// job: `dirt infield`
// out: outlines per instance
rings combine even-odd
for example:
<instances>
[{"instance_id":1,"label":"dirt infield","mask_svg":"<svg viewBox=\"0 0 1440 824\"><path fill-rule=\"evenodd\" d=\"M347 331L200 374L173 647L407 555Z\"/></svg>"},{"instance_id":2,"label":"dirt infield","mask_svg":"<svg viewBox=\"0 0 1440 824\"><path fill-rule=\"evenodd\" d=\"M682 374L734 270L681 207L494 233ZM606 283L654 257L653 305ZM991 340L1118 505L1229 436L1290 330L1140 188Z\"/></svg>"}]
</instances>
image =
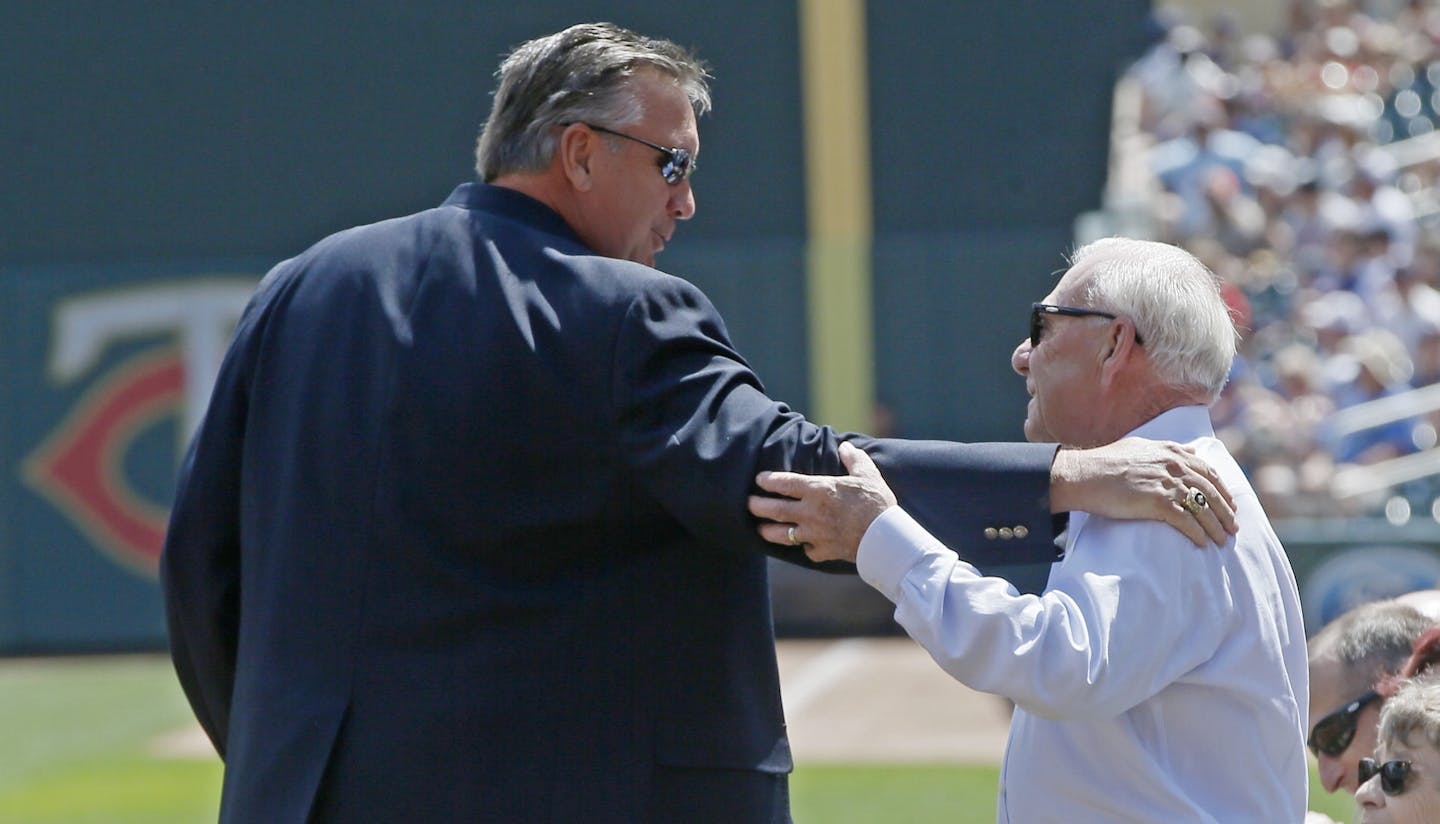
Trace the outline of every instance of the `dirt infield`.
<instances>
[{"instance_id":1,"label":"dirt infield","mask_svg":"<svg viewBox=\"0 0 1440 824\"><path fill-rule=\"evenodd\" d=\"M1000 763L1009 722L1009 705L1004 699L968 689L945 674L918 645L906 638L853 638L837 640L782 640L776 643L790 740L797 763Z\"/></svg>"}]
</instances>

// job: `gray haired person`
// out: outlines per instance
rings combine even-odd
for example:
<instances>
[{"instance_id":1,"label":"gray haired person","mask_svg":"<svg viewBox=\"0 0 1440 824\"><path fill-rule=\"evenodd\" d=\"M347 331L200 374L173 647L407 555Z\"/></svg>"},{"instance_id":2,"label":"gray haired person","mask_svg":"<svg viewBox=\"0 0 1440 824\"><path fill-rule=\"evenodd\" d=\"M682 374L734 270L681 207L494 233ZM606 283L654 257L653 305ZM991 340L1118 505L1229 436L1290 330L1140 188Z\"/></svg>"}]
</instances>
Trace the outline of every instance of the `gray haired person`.
<instances>
[{"instance_id":1,"label":"gray haired person","mask_svg":"<svg viewBox=\"0 0 1440 824\"><path fill-rule=\"evenodd\" d=\"M1429 824L1440 820L1440 680L1435 680L1434 667L1440 659L1440 627L1431 627L1414 643L1414 652L1398 673L1378 683L1378 691L1385 696L1385 706L1381 707L1375 754L1359 760L1359 788L1354 792L1361 824Z\"/></svg>"},{"instance_id":2,"label":"gray haired person","mask_svg":"<svg viewBox=\"0 0 1440 824\"><path fill-rule=\"evenodd\" d=\"M1361 824L1432 824L1440 819L1440 679L1429 671L1383 685L1390 694L1380 712L1375 753L1359 762L1361 786L1355 793ZM1432 636L1428 656L1435 657Z\"/></svg>"},{"instance_id":3,"label":"gray haired person","mask_svg":"<svg viewBox=\"0 0 1440 824\"><path fill-rule=\"evenodd\" d=\"M1324 789L1331 793L1341 790L1354 794L1359 787L1358 762L1374 753L1378 717L1385 700L1376 687L1385 678L1398 673L1412 653L1412 644L1425 632L1436 625L1436 621L1409 604L1396 600L1383 600L1355 607L1322 627L1308 642L1310 688L1308 745L1318 761L1318 771Z\"/></svg>"},{"instance_id":4,"label":"gray haired person","mask_svg":"<svg viewBox=\"0 0 1440 824\"><path fill-rule=\"evenodd\" d=\"M1030 397L1024 427L1027 439L1085 448L1139 437L1187 442L1216 467L1234 494L1239 533L1218 552L1194 552L1172 529L1091 512L1070 512L1065 557L1053 566L1043 594L1022 594L1003 580L984 576L944 539L927 530L891 492L889 472L847 444L842 455L852 475L840 479L785 472L760 473L756 481L777 498L751 497L751 512L770 521L759 528L770 541L783 542L787 523L803 534L812 561L855 560L861 577L895 604L895 618L948 674L972 688L1005 696L1016 702L998 794L998 821L1300 821L1304 815L1308 773L1304 749L1306 653L1298 590L1286 555L1239 466L1214 434L1207 408L1219 394L1235 352L1236 333L1213 274L1191 254L1169 244L1109 237L1077 249L1065 274L1042 301L1032 304L1029 333L1012 352L1011 363ZM1175 506L1202 511L1210 505L1203 491L1178 491ZM1209 745L1219 737L1226 742L1223 754Z\"/></svg>"}]
</instances>

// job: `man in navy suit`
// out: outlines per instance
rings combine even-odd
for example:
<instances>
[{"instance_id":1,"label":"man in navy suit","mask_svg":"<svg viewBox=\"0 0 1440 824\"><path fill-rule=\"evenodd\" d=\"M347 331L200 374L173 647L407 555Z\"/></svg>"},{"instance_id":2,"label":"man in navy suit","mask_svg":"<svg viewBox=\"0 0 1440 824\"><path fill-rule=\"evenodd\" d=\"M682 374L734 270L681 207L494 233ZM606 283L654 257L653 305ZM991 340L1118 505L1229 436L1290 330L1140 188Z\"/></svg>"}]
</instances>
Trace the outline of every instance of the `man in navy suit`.
<instances>
[{"instance_id":1,"label":"man in navy suit","mask_svg":"<svg viewBox=\"0 0 1440 824\"><path fill-rule=\"evenodd\" d=\"M757 469L840 473L839 437L767 397L703 293L650 267L695 205L689 177L700 148L696 120L710 105L704 67L680 47L602 24L582 25L520 45L506 60L477 152L481 184L461 185L441 207L334 235L268 273L239 324L205 418L184 462L161 566L173 655L188 700L226 763L221 820L240 822L787 822L790 758L780 703L767 588L766 553L808 564L799 548L773 548L757 536L745 504ZM984 554L986 527L1017 537L990 543L999 558L1053 552L1053 513L1075 506L1170 521L1199 543L1233 525L1213 473L1184 449L1164 444L1057 453L1054 445L921 443L864 439L920 519L958 546ZM1191 485L1215 496L1217 515L1195 518L1173 506L1174 491Z\"/></svg>"}]
</instances>

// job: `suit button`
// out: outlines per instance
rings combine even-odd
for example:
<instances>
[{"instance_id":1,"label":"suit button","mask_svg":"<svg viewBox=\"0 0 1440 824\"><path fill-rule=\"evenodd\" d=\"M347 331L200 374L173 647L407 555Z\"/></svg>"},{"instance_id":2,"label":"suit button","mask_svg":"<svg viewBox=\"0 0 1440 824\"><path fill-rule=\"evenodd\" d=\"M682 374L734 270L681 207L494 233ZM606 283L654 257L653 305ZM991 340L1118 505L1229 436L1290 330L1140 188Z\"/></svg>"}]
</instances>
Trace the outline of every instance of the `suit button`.
<instances>
[{"instance_id":1,"label":"suit button","mask_svg":"<svg viewBox=\"0 0 1440 824\"><path fill-rule=\"evenodd\" d=\"M1008 540L1014 537L1014 531L1009 527L1003 527L998 530L1000 539Z\"/></svg>"},{"instance_id":2,"label":"suit button","mask_svg":"<svg viewBox=\"0 0 1440 824\"><path fill-rule=\"evenodd\" d=\"M999 531L991 526L984 529L984 535L987 540L994 540L999 536Z\"/></svg>"},{"instance_id":3,"label":"suit button","mask_svg":"<svg viewBox=\"0 0 1440 824\"><path fill-rule=\"evenodd\" d=\"M1018 539L1023 539L1028 537L1029 531L1027 527L1023 525L1016 525L1013 530L1014 537Z\"/></svg>"}]
</instances>

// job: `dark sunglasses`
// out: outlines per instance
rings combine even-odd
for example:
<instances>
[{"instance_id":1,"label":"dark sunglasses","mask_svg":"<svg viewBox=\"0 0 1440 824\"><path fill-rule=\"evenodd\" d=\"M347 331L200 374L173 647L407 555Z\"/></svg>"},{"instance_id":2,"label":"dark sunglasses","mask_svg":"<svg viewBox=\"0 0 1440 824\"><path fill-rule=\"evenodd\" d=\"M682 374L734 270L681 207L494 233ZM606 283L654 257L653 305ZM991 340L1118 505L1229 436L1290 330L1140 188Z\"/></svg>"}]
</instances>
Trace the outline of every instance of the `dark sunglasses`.
<instances>
[{"instance_id":1,"label":"dark sunglasses","mask_svg":"<svg viewBox=\"0 0 1440 824\"><path fill-rule=\"evenodd\" d=\"M626 133L593 124L583 123L592 130L628 139L659 151L663 156L659 163L660 172L668 184L675 185L693 174L697 165L688 149L673 147L665 147Z\"/></svg>"},{"instance_id":2,"label":"dark sunglasses","mask_svg":"<svg viewBox=\"0 0 1440 824\"><path fill-rule=\"evenodd\" d=\"M1377 691L1370 690L1324 717L1314 725L1307 743L1312 752L1318 757L1321 753L1333 757L1338 756L1347 749L1355 735L1360 711L1369 704L1383 698Z\"/></svg>"},{"instance_id":3,"label":"dark sunglasses","mask_svg":"<svg viewBox=\"0 0 1440 824\"><path fill-rule=\"evenodd\" d=\"M1095 316L1113 320L1117 318L1115 314L1105 311L1093 309L1036 303L1032 303L1032 307L1030 316L1029 339L1032 349L1038 347L1043 329L1043 316L1048 315L1061 315L1079 317ZM1137 330L1134 341L1140 345L1144 344Z\"/></svg>"},{"instance_id":4,"label":"dark sunglasses","mask_svg":"<svg viewBox=\"0 0 1440 824\"><path fill-rule=\"evenodd\" d=\"M1378 774L1382 791L1389 796L1397 796L1404 792L1406 783L1411 774L1412 763L1407 760L1393 760L1380 764L1375 758L1361 758L1358 765L1359 783L1363 785L1372 777Z\"/></svg>"}]
</instances>

